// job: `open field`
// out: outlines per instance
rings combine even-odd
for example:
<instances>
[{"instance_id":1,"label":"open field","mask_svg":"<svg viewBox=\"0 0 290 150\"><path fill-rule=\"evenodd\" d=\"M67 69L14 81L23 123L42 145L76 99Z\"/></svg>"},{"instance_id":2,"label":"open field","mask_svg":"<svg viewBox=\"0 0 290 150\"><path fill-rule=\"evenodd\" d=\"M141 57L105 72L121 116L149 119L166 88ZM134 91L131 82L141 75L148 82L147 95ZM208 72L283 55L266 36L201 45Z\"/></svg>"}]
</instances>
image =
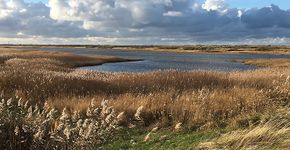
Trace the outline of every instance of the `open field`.
<instances>
[{"instance_id":1,"label":"open field","mask_svg":"<svg viewBox=\"0 0 290 150\"><path fill-rule=\"evenodd\" d=\"M21 146L32 148L43 148L49 144L59 147L77 149L81 147L70 147L73 143L84 146L91 145L105 149L112 149L111 145L125 149L131 148L136 149L157 149L161 147L165 149L172 148L185 149L189 148L196 149L230 149L236 147L243 149L259 147L268 148L283 148L290 144L288 138L290 134L289 126L287 122L290 118L288 114L290 98L290 60L245 60L246 64L263 66L267 67L258 70L229 72L199 71L161 71L142 73L102 73L75 69L80 66L96 65L108 62L128 61L122 58L77 56L69 53L30 51L18 51L8 48L1 48L0 53L0 83L1 97L5 99L1 104L0 111L1 119L0 131L10 130L0 141L1 148L13 148ZM92 136L81 135L80 132L91 133L93 128L94 134L100 134L102 139ZM28 141L24 143L18 143L22 136ZM54 117L50 117L49 112L56 110ZM24 132L24 126L29 126L29 132ZM289 51L281 50L281 54L289 53ZM20 134L15 134L16 129L20 130ZM16 104L21 96L21 104ZM47 121L46 126L40 124ZM78 119L83 119L78 125ZM91 128L86 126L91 123ZM7 100L13 96L13 100ZM15 142L7 142L8 139ZM88 119L90 123L84 121Z\"/></svg>"},{"instance_id":2,"label":"open field","mask_svg":"<svg viewBox=\"0 0 290 150\"><path fill-rule=\"evenodd\" d=\"M225 54L246 53L263 54L284 55L289 55L290 53L290 47L288 46L265 46L259 45L255 46L243 45L236 46L222 45L206 45L188 46L184 45L186 46L143 46L145 47L139 46L131 46L125 47L127 46L118 47L114 47L114 49L133 50L137 50L135 51L142 50L154 51L165 52L169 52L188 53L220 53Z\"/></svg>"},{"instance_id":3,"label":"open field","mask_svg":"<svg viewBox=\"0 0 290 150\"><path fill-rule=\"evenodd\" d=\"M273 46L267 45L269 46L261 45L255 45L257 46L251 45L237 45L239 46L231 45L197 45L193 46L189 45L182 45L180 46L118 46L113 46L110 48L117 49L125 50L142 51L151 51L166 52L187 53L214 53L231 54L242 53L259 54L263 54L284 55L289 55L290 53L290 47L288 46Z\"/></svg>"}]
</instances>

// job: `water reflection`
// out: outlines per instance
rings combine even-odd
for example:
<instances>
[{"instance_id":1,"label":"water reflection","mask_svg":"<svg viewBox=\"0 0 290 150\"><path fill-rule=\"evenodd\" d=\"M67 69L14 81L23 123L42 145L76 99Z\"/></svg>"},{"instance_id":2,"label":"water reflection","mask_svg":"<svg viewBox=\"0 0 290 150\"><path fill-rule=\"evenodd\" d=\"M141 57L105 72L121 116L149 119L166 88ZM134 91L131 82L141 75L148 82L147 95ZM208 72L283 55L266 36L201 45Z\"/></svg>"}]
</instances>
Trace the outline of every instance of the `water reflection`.
<instances>
[{"instance_id":1,"label":"water reflection","mask_svg":"<svg viewBox=\"0 0 290 150\"><path fill-rule=\"evenodd\" d=\"M112 56L128 58L140 58L145 60L143 61L130 62L114 63L110 63L98 66L83 67L83 69L87 69L105 72L139 72L159 70L166 70L170 69L181 70L216 70L221 71L244 70L251 70L256 68L256 67L239 63L230 62L229 60L242 59L260 59L283 58L290 59L290 56L281 55L281 56L266 54L203 54L181 53L161 52L139 51L127 51L123 50L103 49L96 49L74 48L41 48L41 50L51 51L52 50L57 51L61 51L72 52L81 55L97 55Z\"/></svg>"}]
</instances>

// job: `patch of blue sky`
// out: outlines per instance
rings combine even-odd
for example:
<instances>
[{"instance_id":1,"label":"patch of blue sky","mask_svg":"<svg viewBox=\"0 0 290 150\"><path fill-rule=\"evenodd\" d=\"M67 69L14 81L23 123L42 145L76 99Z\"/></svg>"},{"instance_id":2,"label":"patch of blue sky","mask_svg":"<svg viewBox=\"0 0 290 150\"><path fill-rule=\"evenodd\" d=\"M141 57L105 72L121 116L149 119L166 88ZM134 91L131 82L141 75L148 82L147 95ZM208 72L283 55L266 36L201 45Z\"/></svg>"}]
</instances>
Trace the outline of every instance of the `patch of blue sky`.
<instances>
[{"instance_id":1,"label":"patch of blue sky","mask_svg":"<svg viewBox=\"0 0 290 150\"><path fill-rule=\"evenodd\" d=\"M231 8L249 9L252 8L260 8L270 6L272 4L279 6L282 9L286 10L290 9L290 0L226 0ZM200 3L200 4L204 3L205 0L196 0L196 2Z\"/></svg>"}]
</instances>

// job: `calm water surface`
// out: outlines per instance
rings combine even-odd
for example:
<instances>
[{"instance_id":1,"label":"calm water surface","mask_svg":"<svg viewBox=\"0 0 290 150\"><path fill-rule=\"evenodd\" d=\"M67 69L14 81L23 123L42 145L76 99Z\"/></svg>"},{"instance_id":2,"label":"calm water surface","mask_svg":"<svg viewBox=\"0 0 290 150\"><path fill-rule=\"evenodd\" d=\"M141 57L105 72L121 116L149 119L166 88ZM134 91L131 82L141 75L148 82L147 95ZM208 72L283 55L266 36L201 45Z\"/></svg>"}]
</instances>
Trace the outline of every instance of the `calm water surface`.
<instances>
[{"instance_id":1,"label":"calm water surface","mask_svg":"<svg viewBox=\"0 0 290 150\"><path fill-rule=\"evenodd\" d=\"M138 51L112 50L114 49L100 49L78 48L40 48L40 50L51 51L61 51L70 52L81 55L90 55L109 56L113 56L125 58L140 58L145 61L128 62L116 63L109 63L98 66L82 67L82 69L94 70L104 72L141 72L159 70L167 70L171 69L180 70L213 70L222 71L245 70L249 70L256 69L256 67L239 63L229 62L230 60L241 59L258 59L256 58L266 59L279 58L290 59L290 56L281 56L266 54L198 54L184 53L162 52ZM92 51L85 51L87 50L94 50Z\"/></svg>"}]
</instances>

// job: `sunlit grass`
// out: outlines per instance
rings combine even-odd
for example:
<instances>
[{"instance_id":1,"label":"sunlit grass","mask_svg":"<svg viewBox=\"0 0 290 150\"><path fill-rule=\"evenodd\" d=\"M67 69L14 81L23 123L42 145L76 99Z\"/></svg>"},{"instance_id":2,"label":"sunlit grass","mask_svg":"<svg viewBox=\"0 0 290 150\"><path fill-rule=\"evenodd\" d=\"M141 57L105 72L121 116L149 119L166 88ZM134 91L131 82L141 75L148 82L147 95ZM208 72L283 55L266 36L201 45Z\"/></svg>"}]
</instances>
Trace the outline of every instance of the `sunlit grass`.
<instances>
[{"instance_id":1,"label":"sunlit grass","mask_svg":"<svg viewBox=\"0 0 290 150\"><path fill-rule=\"evenodd\" d=\"M178 126L179 130L193 132L210 131L214 129L236 128L239 127L247 128L251 126L254 119L257 125L263 126L261 118L249 119L249 117L266 114L277 111L277 108L289 106L290 90L290 73L288 60L251 60L250 64L269 66L272 68L265 68L257 70L249 71L217 72L213 71L160 71L141 73L101 73L75 69L76 66L97 64L96 61L102 61L106 62L115 60L115 58L78 56L67 53L30 51L26 52L6 49L0 52L0 89L2 92L2 97L6 100L13 96L21 97L24 102L28 101L32 106L37 105L42 108L46 102L50 108L54 108L60 112L65 108L69 114L76 112L86 115L91 104L91 100L94 98L96 107L101 107L102 100L108 100L108 105L112 107L116 114L123 114L118 118L124 128L137 126L145 129L153 127L172 130ZM219 146L228 146L227 142L238 143L254 129L254 127L242 131L243 135L233 140L219 144L213 143ZM217 137L213 142L220 141Z\"/></svg>"}]
</instances>

